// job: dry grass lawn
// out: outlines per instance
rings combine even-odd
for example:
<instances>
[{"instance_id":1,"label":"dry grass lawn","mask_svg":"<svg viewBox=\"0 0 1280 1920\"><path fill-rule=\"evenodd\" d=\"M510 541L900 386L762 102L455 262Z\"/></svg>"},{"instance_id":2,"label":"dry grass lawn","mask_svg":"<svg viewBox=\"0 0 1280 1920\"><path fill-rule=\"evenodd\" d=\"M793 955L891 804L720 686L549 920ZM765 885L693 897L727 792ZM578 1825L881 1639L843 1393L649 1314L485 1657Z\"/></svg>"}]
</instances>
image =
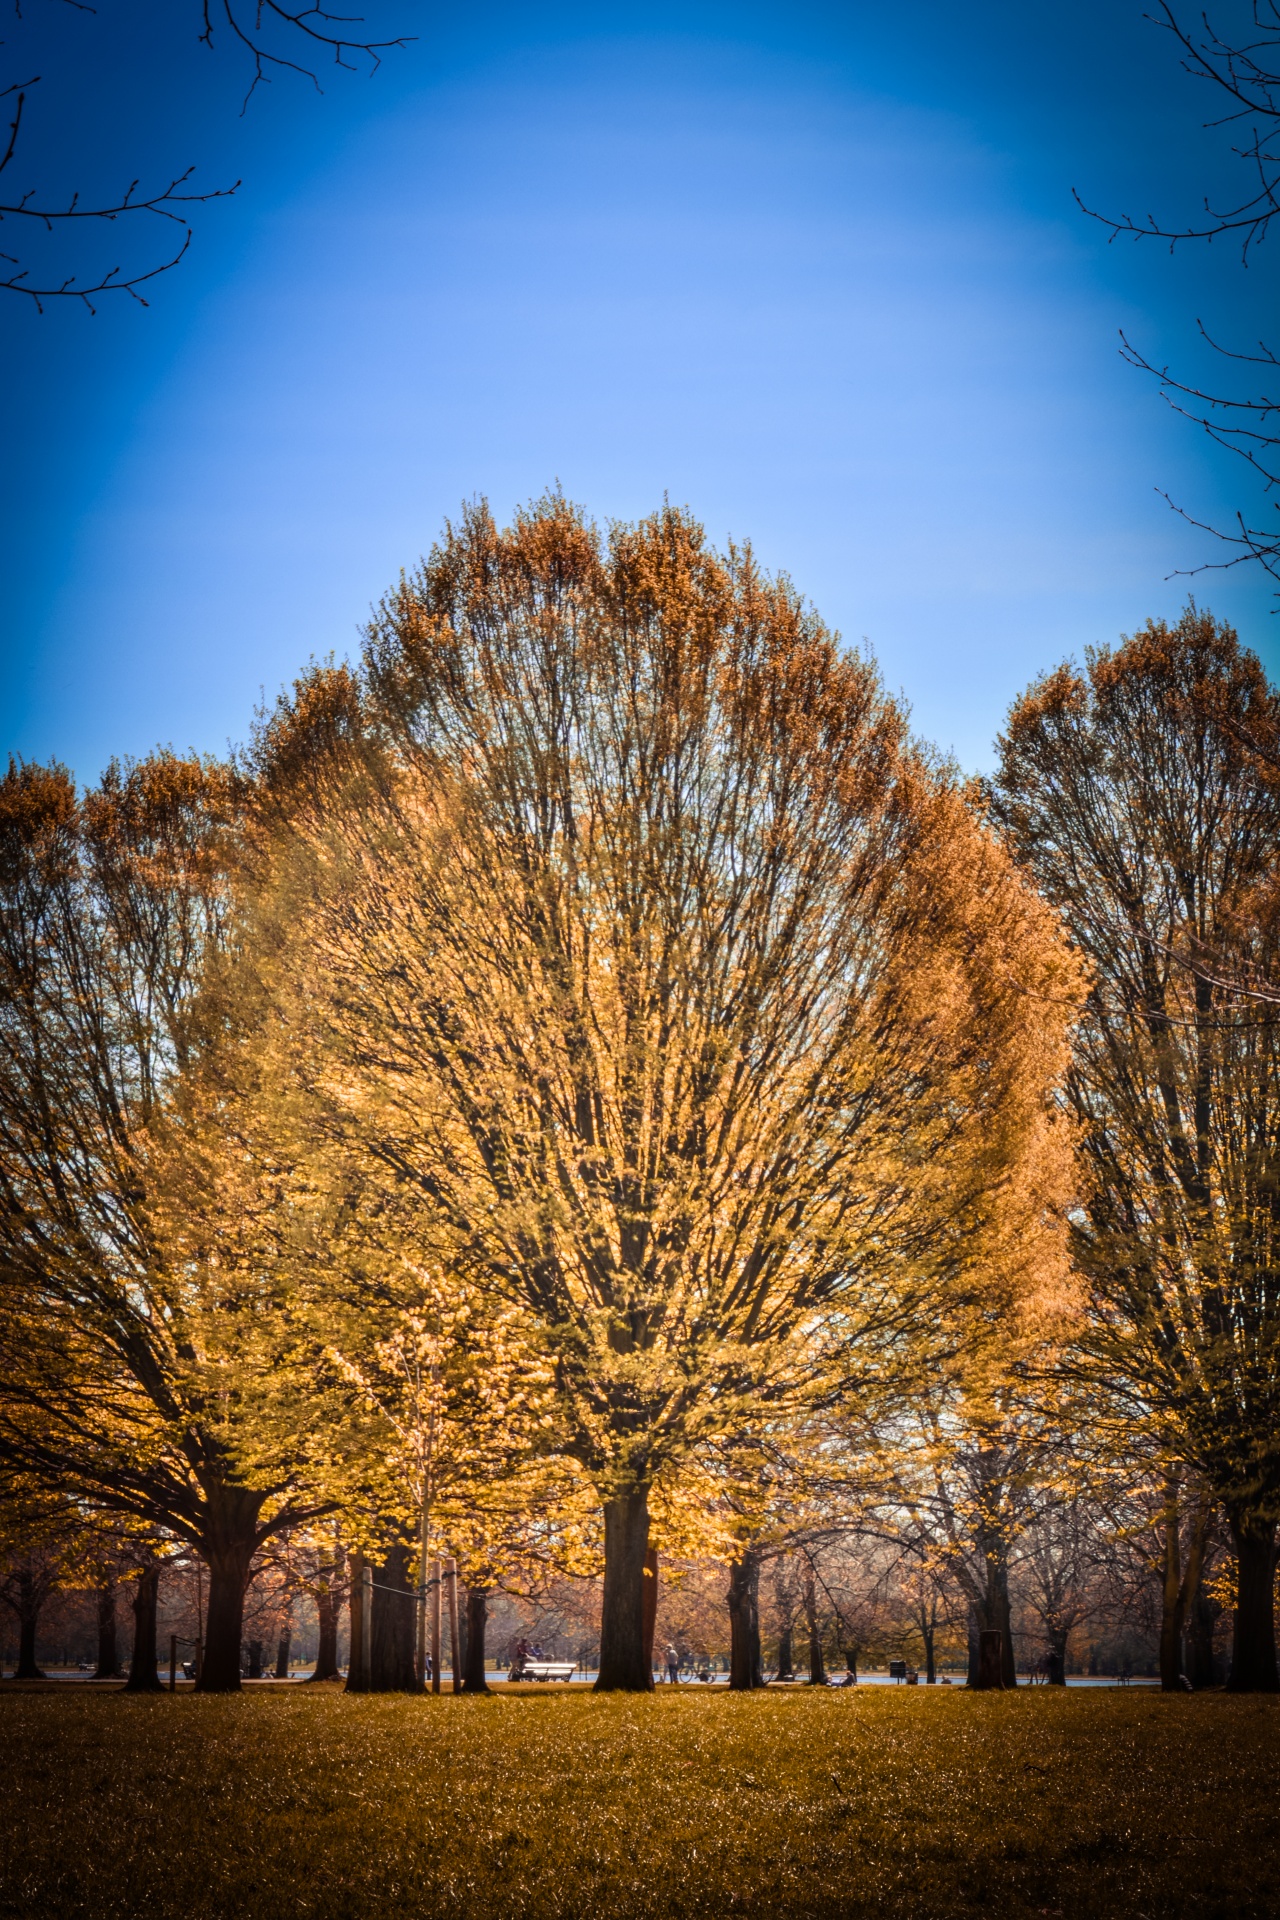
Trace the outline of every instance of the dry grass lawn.
<instances>
[{"instance_id":1,"label":"dry grass lawn","mask_svg":"<svg viewBox=\"0 0 1280 1920\"><path fill-rule=\"evenodd\" d=\"M691 1691L634 1699L545 1691L482 1699L349 1698L334 1689L299 1686L230 1698L142 1697L67 1687L49 1693L1 1693L0 1915L145 1917L149 1920L390 1919L404 1915L575 1917L728 1915L957 1917L1047 1915L1069 1920L1221 1920L1280 1916L1280 1703L1239 1698L1033 1689L1009 1696L893 1689L732 1696Z\"/></svg>"}]
</instances>

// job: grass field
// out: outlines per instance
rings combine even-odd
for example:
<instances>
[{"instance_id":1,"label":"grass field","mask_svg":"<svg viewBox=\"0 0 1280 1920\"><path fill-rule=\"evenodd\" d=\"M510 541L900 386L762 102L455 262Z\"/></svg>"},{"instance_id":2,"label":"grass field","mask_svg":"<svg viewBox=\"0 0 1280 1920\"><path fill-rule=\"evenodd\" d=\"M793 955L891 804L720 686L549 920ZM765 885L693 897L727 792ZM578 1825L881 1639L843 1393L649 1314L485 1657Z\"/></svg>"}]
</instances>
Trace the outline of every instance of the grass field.
<instances>
[{"instance_id":1,"label":"grass field","mask_svg":"<svg viewBox=\"0 0 1280 1920\"><path fill-rule=\"evenodd\" d=\"M229 1698L141 1697L76 1689L0 1695L0 1914L196 1920L250 1916L361 1920L403 1915L521 1916L829 1915L1111 1917L1275 1920L1280 1911L1280 1704L1243 1698L1030 1690L1009 1696L891 1689L736 1696L683 1692L633 1699L540 1691L485 1699L349 1698L334 1690L298 1687Z\"/></svg>"}]
</instances>

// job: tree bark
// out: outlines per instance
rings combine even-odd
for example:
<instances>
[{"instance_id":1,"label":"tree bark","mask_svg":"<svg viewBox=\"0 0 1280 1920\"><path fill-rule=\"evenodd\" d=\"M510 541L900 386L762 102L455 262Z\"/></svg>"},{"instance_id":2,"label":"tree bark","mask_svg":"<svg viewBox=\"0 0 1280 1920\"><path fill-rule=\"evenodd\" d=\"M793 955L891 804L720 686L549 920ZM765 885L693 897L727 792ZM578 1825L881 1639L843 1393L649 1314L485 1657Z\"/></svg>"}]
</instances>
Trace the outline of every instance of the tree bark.
<instances>
[{"instance_id":1,"label":"tree bark","mask_svg":"<svg viewBox=\"0 0 1280 1920\"><path fill-rule=\"evenodd\" d=\"M318 1627L318 1644L315 1669L309 1677L309 1681L323 1681L338 1677L337 1643L339 1603L334 1587L327 1581L317 1590L316 1599Z\"/></svg>"},{"instance_id":2,"label":"tree bark","mask_svg":"<svg viewBox=\"0 0 1280 1920\"><path fill-rule=\"evenodd\" d=\"M474 1586L467 1589L465 1612L465 1649L463 1670L462 1691L466 1693L489 1693L485 1667L488 1589Z\"/></svg>"},{"instance_id":3,"label":"tree bark","mask_svg":"<svg viewBox=\"0 0 1280 1920\"><path fill-rule=\"evenodd\" d=\"M936 1684L935 1638L937 1633L933 1626L926 1624L921 1626L925 1656L926 1684L931 1686Z\"/></svg>"},{"instance_id":4,"label":"tree bark","mask_svg":"<svg viewBox=\"0 0 1280 1920\"><path fill-rule=\"evenodd\" d=\"M1208 1510L1201 1499L1193 1520L1185 1571L1181 1563L1181 1521L1177 1481L1171 1478L1166 1499L1164 1519L1164 1544L1165 1548L1159 1662L1162 1692L1180 1692L1184 1690L1183 1640L1187 1609L1198 1591Z\"/></svg>"},{"instance_id":5,"label":"tree bark","mask_svg":"<svg viewBox=\"0 0 1280 1920\"><path fill-rule=\"evenodd\" d=\"M279 1637L275 1675L276 1680L287 1680L289 1676L289 1665L291 1641L291 1632L287 1628Z\"/></svg>"},{"instance_id":6,"label":"tree bark","mask_svg":"<svg viewBox=\"0 0 1280 1920\"><path fill-rule=\"evenodd\" d=\"M731 1630L730 1689L739 1691L754 1690L764 1685L759 1619L758 1594L760 1563L758 1552L749 1549L730 1567L730 1583L727 1596Z\"/></svg>"},{"instance_id":7,"label":"tree bark","mask_svg":"<svg viewBox=\"0 0 1280 1920\"><path fill-rule=\"evenodd\" d=\"M977 1677L969 1682L977 1690L1001 1690L1005 1687L1004 1672L1004 1637L999 1628L981 1628L979 1634Z\"/></svg>"},{"instance_id":8,"label":"tree bark","mask_svg":"<svg viewBox=\"0 0 1280 1920\"><path fill-rule=\"evenodd\" d=\"M780 1632L779 1640L776 1678L780 1681L791 1681L794 1677L793 1632L792 1622L788 1619L784 1623Z\"/></svg>"},{"instance_id":9,"label":"tree bark","mask_svg":"<svg viewBox=\"0 0 1280 1920\"><path fill-rule=\"evenodd\" d=\"M1213 1689L1219 1682L1214 1645L1214 1634L1219 1608L1201 1584L1190 1609L1187 1639L1188 1643L1187 1673L1193 1689L1199 1691Z\"/></svg>"},{"instance_id":10,"label":"tree bark","mask_svg":"<svg viewBox=\"0 0 1280 1920\"><path fill-rule=\"evenodd\" d=\"M157 1669L157 1617L160 1568L154 1564L143 1569L138 1577L132 1604L135 1626L131 1663L125 1691L152 1692L164 1691Z\"/></svg>"},{"instance_id":11,"label":"tree bark","mask_svg":"<svg viewBox=\"0 0 1280 1920\"><path fill-rule=\"evenodd\" d=\"M653 1669L653 1652L656 1624L659 1582L659 1557L656 1549L648 1546L645 1553L642 1592L642 1631L645 1663L651 1674Z\"/></svg>"},{"instance_id":12,"label":"tree bark","mask_svg":"<svg viewBox=\"0 0 1280 1920\"><path fill-rule=\"evenodd\" d=\"M366 1562L363 1552L355 1551L350 1554L348 1599L350 1640L348 1670L345 1691L368 1692L369 1678L365 1656L365 1596L364 1575Z\"/></svg>"},{"instance_id":13,"label":"tree bark","mask_svg":"<svg viewBox=\"0 0 1280 1920\"><path fill-rule=\"evenodd\" d=\"M644 1570L649 1531L648 1486L642 1486L604 1503L605 1539L605 1563L601 1626L600 1665L595 1690L643 1692L653 1690L652 1666L646 1661L644 1642Z\"/></svg>"},{"instance_id":14,"label":"tree bark","mask_svg":"<svg viewBox=\"0 0 1280 1920\"><path fill-rule=\"evenodd\" d=\"M1065 1630L1052 1633L1047 1663L1046 1678L1049 1685L1066 1687L1066 1653L1068 1634Z\"/></svg>"},{"instance_id":15,"label":"tree bark","mask_svg":"<svg viewBox=\"0 0 1280 1920\"><path fill-rule=\"evenodd\" d=\"M253 1557L258 1544L257 1524L265 1493L223 1482L207 1488L201 1549L211 1575L204 1649L197 1690L203 1693L220 1693L240 1690L244 1598Z\"/></svg>"},{"instance_id":16,"label":"tree bark","mask_svg":"<svg viewBox=\"0 0 1280 1920\"><path fill-rule=\"evenodd\" d=\"M420 1692L422 1682L415 1669L414 1624L414 1599L410 1583L411 1551L402 1541L390 1545L383 1563L374 1573L368 1690L372 1692Z\"/></svg>"},{"instance_id":17,"label":"tree bark","mask_svg":"<svg viewBox=\"0 0 1280 1920\"><path fill-rule=\"evenodd\" d=\"M23 1568L17 1576L17 1601L15 1609L19 1623L19 1645L18 1660L14 1678L20 1680L42 1679L46 1677L36 1661L36 1640L39 1616L47 1590L42 1582L38 1581L29 1569Z\"/></svg>"},{"instance_id":18,"label":"tree bark","mask_svg":"<svg viewBox=\"0 0 1280 1920\"><path fill-rule=\"evenodd\" d=\"M803 1584L803 1603L807 1626L809 1647L809 1685L826 1685L826 1672L817 1614L815 1574L811 1565L807 1564Z\"/></svg>"},{"instance_id":19,"label":"tree bark","mask_svg":"<svg viewBox=\"0 0 1280 1920\"><path fill-rule=\"evenodd\" d=\"M93 1678L98 1681L119 1678L121 1671L118 1646L117 1615L117 1583L113 1578L102 1582L97 1591L97 1639L98 1643L97 1664Z\"/></svg>"},{"instance_id":20,"label":"tree bark","mask_svg":"<svg viewBox=\"0 0 1280 1920\"><path fill-rule=\"evenodd\" d=\"M1274 1614L1274 1584L1276 1553L1276 1523L1262 1521L1251 1515L1243 1516L1227 1513L1237 1557L1237 1591L1231 1668L1227 1686L1229 1691L1274 1693L1280 1691L1280 1673L1277 1668Z\"/></svg>"},{"instance_id":21,"label":"tree bark","mask_svg":"<svg viewBox=\"0 0 1280 1920\"><path fill-rule=\"evenodd\" d=\"M247 1647L247 1678L251 1680L261 1680L263 1676L262 1665L262 1643L259 1639L249 1640Z\"/></svg>"}]
</instances>

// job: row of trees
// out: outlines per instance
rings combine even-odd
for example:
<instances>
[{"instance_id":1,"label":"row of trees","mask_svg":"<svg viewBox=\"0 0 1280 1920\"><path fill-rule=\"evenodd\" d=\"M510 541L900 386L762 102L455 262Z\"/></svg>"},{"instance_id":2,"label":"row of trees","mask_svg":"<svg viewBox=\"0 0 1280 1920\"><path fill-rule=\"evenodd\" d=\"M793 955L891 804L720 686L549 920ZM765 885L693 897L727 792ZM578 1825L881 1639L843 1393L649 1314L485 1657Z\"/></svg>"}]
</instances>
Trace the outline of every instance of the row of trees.
<instances>
[{"instance_id":1,"label":"row of trees","mask_svg":"<svg viewBox=\"0 0 1280 1920\"><path fill-rule=\"evenodd\" d=\"M379 609L359 668L314 667L230 765L156 755L80 793L63 769L14 765L0 788L0 1342L0 1444L10 1500L53 1500L78 1525L112 1524L154 1557L181 1544L210 1571L202 1687L239 1685L245 1584L270 1541L333 1538L373 1572L370 1686L421 1683L413 1594L438 1550L458 1556L481 1637L487 1591L603 1570L600 1686L648 1688L655 1551L730 1563L735 1684L759 1682L758 1568L782 1550L851 1532L899 1541L928 1589L962 1591L975 1634L998 1632L1012 1680L1008 1569L1020 1541L1157 1491L1165 1572L1165 1680L1177 1685L1183 1624L1215 1515L1230 1529L1236 1586L1233 1686L1277 1686L1272 1608L1280 1455L1276 1410L1274 860L1279 816L1277 699L1234 636L1197 611L1039 682L1012 711L995 779L973 788L914 740L867 659L843 652L793 590L671 509L605 538L557 496L502 530L475 508Z\"/></svg>"}]
</instances>

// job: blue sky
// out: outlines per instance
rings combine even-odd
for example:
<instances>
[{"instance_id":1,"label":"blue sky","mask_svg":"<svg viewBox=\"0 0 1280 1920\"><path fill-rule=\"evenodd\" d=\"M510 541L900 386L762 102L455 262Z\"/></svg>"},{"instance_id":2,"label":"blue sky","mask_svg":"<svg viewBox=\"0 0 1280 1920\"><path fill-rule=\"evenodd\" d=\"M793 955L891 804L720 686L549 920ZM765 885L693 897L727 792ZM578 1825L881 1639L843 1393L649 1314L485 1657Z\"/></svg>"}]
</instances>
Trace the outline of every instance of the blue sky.
<instances>
[{"instance_id":1,"label":"blue sky","mask_svg":"<svg viewBox=\"0 0 1280 1920\"><path fill-rule=\"evenodd\" d=\"M195 162L209 185L244 176L235 199L199 211L191 255L142 308L106 301L97 316L0 300L5 381L2 747L94 775L110 756L165 743L219 752L310 656L351 650L371 602L424 550L462 499L485 493L500 517L556 481L600 519L645 513L667 494L792 577L850 643L868 643L920 729L971 768L984 765L1007 704L1037 670L1196 598L1235 622L1273 668L1280 639L1267 582L1244 571L1167 580L1215 551L1159 497L1162 487L1201 518L1227 518L1239 494L1231 463L1170 413L1115 351L1121 326L1152 355L1198 370L1194 318L1247 342L1266 330L1278 283L1272 263L1115 245L1076 211L1070 188L1107 207L1175 212L1232 183L1222 137L1196 131L1209 110L1137 3L785 6L482 6L466 12L369 0L368 19L421 35L373 76L278 82L239 115L244 69L196 46L196 5L123 0L87 19L45 0L39 109L22 159L57 182L105 189Z\"/></svg>"}]
</instances>

